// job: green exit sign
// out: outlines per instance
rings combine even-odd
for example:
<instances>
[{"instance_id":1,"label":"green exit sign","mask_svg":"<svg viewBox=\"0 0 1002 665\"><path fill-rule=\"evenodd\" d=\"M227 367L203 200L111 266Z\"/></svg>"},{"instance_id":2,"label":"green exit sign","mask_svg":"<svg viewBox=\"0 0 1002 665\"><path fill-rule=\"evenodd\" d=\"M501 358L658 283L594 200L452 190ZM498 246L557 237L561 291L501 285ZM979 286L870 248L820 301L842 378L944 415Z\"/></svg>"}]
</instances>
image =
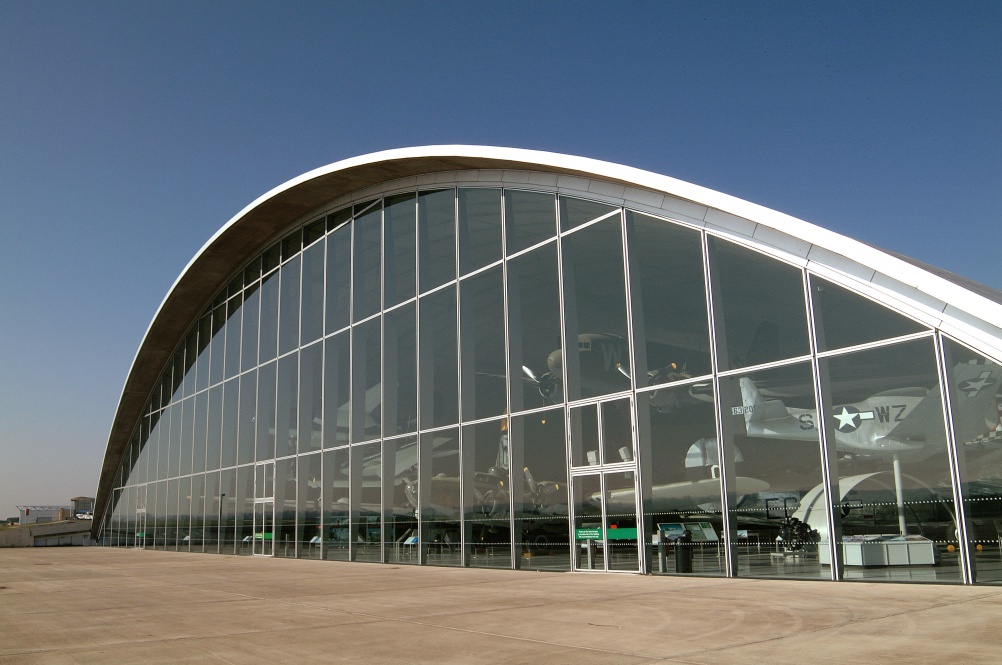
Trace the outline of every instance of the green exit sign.
<instances>
[{"instance_id":1,"label":"green exit sign","mask_svg":"<svg viewBox=\"0 0 1002 665\"><path fill-rule=\"evenodd\" d=\"M576 540L602 540L602 529L598 526L593 528L577 528L575 531Z\"/></svg>"}]
</instances>

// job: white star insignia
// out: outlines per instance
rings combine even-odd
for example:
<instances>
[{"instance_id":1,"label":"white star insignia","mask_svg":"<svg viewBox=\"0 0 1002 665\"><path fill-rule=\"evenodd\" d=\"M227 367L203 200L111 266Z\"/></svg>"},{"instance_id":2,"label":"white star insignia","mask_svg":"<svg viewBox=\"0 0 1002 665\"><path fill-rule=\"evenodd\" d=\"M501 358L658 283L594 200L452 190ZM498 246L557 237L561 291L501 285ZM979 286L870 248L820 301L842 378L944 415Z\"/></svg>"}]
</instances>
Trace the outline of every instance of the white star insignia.
<instances>
[{"instance_id":1,"label":"white star insignia","mask_svg":"<svg viewBox=\"0 0 1002 665\"><path fill-rule=\"evenodd\" d=\"M847 407L842 407L841 413L835 412L834 417L839 421L838 428L839 430L843 430L847 428L856 429L857 425L856 420L859 415L858 412L850 412Z\"/></svg>"}]
</instances>

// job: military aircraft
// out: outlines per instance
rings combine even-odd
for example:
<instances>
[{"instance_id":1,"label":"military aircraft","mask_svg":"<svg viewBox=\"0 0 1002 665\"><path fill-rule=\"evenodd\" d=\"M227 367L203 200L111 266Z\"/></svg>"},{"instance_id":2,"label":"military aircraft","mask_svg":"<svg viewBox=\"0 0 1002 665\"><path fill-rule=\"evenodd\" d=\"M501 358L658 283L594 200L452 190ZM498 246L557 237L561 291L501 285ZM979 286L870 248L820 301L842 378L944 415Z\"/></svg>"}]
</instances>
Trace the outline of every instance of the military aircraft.
<instances>
[{"instance_id":1,"label":"military aircraft","mask_svg":"<svg viewBox=\"0 0 1002 665\"><path fill-rule=\"evenodd\" d=\"M586 393L597 394L620 391L630 388L631 375L626 368L629 362L629 346L626 339L618 335L603 333L586 333L578 336L578 353L581 381ZM564 357L562 349L556 349L547 356L547 371L538 375L526 365L522 366L524 380L536 386L545 404L552 404L556 393L562 382ZM678 382L690 378L684 365L680 368L677 363L672 362L665 366L647 371L647 383L639 386ZM656 390L648 394L652 404L663 411L681 405L686 393L670 388Z\"/></svg>"},{"instance_id":2,"label":"military aircraft","mask_svg":"<svg viewBox=\"0 0 1002 665\"><path fill-rule=\"evenodd\" d=\"M860 402L835 406L830 416L836 449L847 457L921 461L946 448L940 392L938 388L906 387L877 393ZM957 412L956 436L960 443L970 445L992 445L1002 432L999 403L996 397L1002 378L1002 372L993 366L963 362L954 368L953 376L956 383L958 399L965 402ZM787 407L781 399L769 399L762 394L750 377L739 379L743 406L732 408L732 414L744 416L746 435L754 437L817 441L820 423L816 410Z\"/></svg>"}]
</instances>

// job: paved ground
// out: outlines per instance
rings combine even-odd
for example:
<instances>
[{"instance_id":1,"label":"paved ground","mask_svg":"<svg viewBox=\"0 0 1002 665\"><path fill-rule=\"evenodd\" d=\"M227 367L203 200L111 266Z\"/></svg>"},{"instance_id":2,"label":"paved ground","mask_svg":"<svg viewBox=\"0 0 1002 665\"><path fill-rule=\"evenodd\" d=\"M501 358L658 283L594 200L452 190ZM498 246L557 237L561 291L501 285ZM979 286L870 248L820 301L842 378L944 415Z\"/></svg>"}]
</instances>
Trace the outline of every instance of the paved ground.
<instances>
[{"instance_id":1,"label":"paved ground","mask_svg":"<svg viewBox=\"0 0 1002 665\"><path fill-rule=\"evenodd\" d=\"M76 547L0 550L0 663L401 663L781 663L785 665L805 663L1002 663L1002 587L963 587L905 584L843 583L645 577L607 574L573 574L433 568Z\"/></svg>"}]
</instances>

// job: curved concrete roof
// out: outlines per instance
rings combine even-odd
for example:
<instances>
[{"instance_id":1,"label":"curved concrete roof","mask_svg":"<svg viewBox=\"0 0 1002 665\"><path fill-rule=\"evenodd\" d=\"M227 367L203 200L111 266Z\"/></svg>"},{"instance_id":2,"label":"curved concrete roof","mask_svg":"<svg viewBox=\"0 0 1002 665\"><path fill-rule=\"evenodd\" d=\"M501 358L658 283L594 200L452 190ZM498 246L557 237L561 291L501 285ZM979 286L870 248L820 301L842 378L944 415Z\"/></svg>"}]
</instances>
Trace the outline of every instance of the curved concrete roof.
<instances>
[{"instance_id":1,"label":"curved concrete roof","mask_svg":"<svg viewBox=\"0 0 1002 665\"><path fill-rule=\"evenodd\" d=\"M685 215L685 221L801 259L809 267L819 268L829 277L843 275L872 284L876 292L888 294L900 301L919 303L927 311L937 312L938 327L1002 356L1002 294L998 291L753 203L666 176L618 164L567 155L515 148L451 145L395 149L347 159L310 171L269 191L244 208L210 238L177 278L151 321L129 371L111 429L98 487L95 532L99 529L121 457L154 385L187 329L221 287L252 257L304 216L335 200L388 182L432 173L479 170L527 171L567 177L601 181L605 186L589 190L640 209L662 208L668 217L674 209L699 210L702 218Z\"/></svg>"}]
</instances>

